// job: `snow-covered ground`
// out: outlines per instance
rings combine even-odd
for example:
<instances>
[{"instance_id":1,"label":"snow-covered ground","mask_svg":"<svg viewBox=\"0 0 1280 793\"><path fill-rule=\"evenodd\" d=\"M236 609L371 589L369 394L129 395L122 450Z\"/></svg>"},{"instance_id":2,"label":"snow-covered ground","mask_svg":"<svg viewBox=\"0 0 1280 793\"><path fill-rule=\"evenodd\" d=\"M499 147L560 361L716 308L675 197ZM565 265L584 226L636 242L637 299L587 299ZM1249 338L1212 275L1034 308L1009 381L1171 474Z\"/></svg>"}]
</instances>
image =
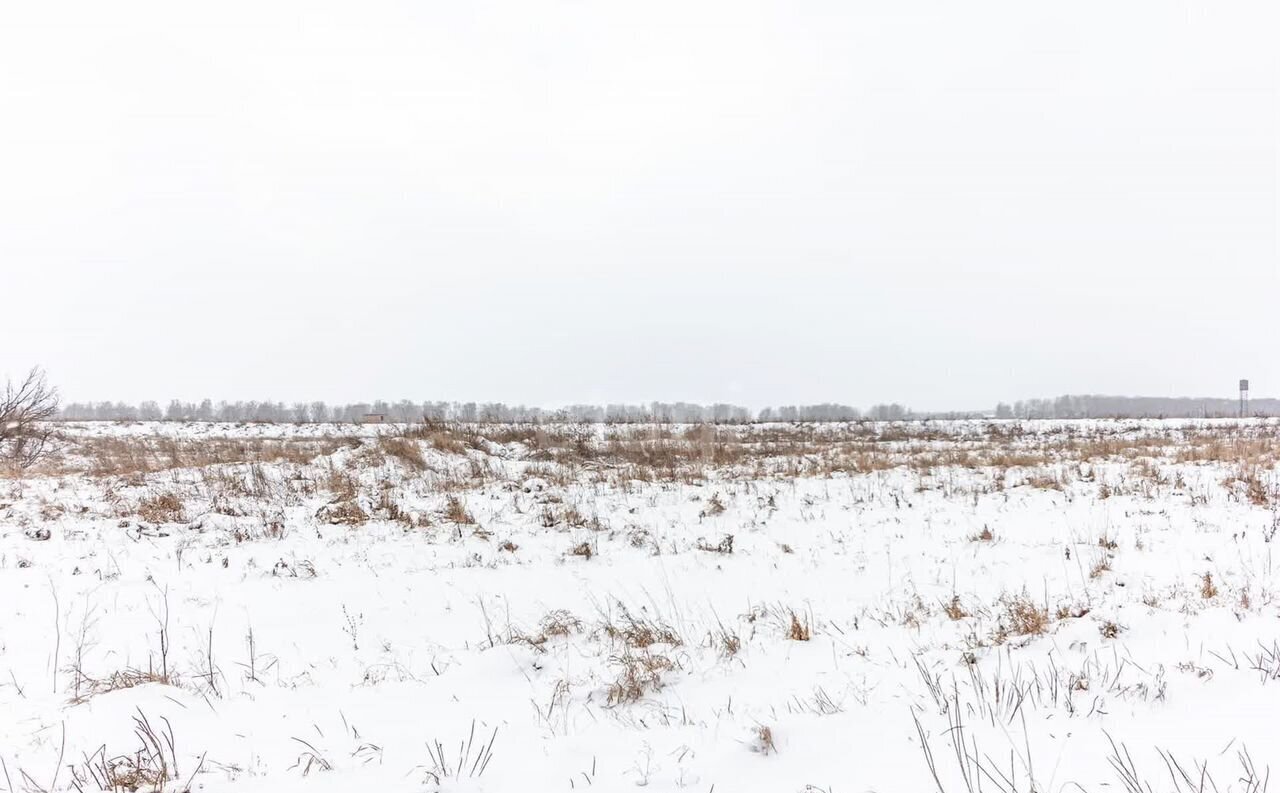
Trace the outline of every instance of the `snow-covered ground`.
<instances>
[{"instance_id":1,"label":"snow-covered ground","mask_svg":"<svg viewBox=\"0 0 1280 793\"><path fill-rule=\"evenodd\" d=\"M68 424L58 460L0 483L0 783L12 790L186 789L210 791L550 791L591 790L721 791L1181 791L1218 789L1261 792L1268 765L1280 768L1280 611L1272 552L1279 522L1276 465L1280 425L1261 421L1075 421L737 427L439 427L187 424Z\"/></svg>"}]
</instances>

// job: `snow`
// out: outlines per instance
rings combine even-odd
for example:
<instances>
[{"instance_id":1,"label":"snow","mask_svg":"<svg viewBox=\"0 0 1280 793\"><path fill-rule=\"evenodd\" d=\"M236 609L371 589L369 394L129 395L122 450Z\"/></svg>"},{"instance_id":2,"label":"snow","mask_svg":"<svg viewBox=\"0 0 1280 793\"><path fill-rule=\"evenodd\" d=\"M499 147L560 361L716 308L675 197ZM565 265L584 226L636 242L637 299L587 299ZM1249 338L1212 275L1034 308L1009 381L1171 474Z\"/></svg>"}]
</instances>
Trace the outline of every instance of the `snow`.
<instances>
[{"instance_id":1,"label":"snow","mask_svg":"<svg viewBox=\"0 0 1280 793\"><path fill-rule=\"evenodd\" d=\"M966 773L986 790L1125 790L1117 764L1131 762L1153 790L1177 790L1162 751L1197 779L1204 761L1220 790L1251 790L1239 753L1246 751L1259 776L1275 761L1274 720L1280 700L1280 626L1272 552L1276 530L1275 423L1261 421L989 422L816 426L803 453L754 452L731 462L646 478L605 455L575 462L474 426L469 446L443 449L415 436L421 466L391 454L382 442L406 428L381 425L66 424L63 460L47 469L0 480L0 754L11 790L99 790L88 769L118 760L154 770L135 718L152 725L168 770L166 788L211 791L521 791L646 788L657 791L966 791ZM301 457L166 465L164 445L313 443ZM155 452L144 470L97 471L92 463L107 440ZM822 468L823 448L854 438L884 464ZM715 429L719 442L752 432L800 432L783 426ZM334 523L334 503L355 506L368 522ZM1043 608L1044 633L1022 634L1016 623ZM1087 457L1079 448L1104 439L1116 453ZM576 428L600 445L616 427ZM476 521L460 524L450 498ZM657 637L625 637L629 624ZM793 639L793 622L812 635Z\"/></svg>"}]
</instances>

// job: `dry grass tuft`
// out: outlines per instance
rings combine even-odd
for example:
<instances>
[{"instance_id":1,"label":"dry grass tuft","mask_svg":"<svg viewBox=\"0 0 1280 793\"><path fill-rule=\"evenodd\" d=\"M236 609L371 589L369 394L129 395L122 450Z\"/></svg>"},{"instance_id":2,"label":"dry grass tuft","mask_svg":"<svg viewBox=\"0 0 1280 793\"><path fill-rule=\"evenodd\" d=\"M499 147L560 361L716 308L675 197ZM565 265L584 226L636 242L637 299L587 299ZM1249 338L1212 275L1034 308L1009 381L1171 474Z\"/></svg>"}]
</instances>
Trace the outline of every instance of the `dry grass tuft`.
<instances>
[{"instance_id":1,"label":"dry grass tuft","mask_svg":"<svg viewBox=\"0 0 1280 793\"><path fill-rule=\"evenodd\" d=\"M771 728L766 725L759 725L755 731L755 745L752 747L754 751L767 755L773 753L777 753L777 750Z\"/></svg>"},{"instance_id":2,"label":"dry grass tuft","mask_svg":"<svg viewBox=\"0 0 1280 793\"><path fill-rule=\"evenodd\" d=\"M658 618L638 618L619 604L620 616L616 621L605 621L599 629L612 640L621 642L624 646L634 649L646 649L658 644L673 646L682 646L683 641L675 629Z\"/></svg>"},{"instance_id":3,"label":"dry grass tuft","mask_svg":"<svg viewBox=\"0 0 1280 793\"><path fill-rule=\"evenodd\" d=\"M790 615L790 622L787 634L787 638L794 641L810 641L812 633L810 622L807 615L802 617L791 610Z\"/></svg>"},{"instance_id":4,"label":"dry grass tuft","mask_svg":"<svg viewBox=\"0 0 1280 793\"><path fill-rule=\"evenodd\" d=\"M708 633L707 640L708 646L718 650L721 655L726 658L732 658L741 650L742 642L740 636L734 631L726 627L722 624L718 624L716 629Z\"/></svg>"},{"instance_id":5,"label":"dry grass tuft","mask_svg":"<svg viewBox=\"0 0 1280 793\"><path fill-rule=\"evenodd\" d=\"M463 501L455 495L449 495L447 498L444 513L444 518L448 521L456 524L465 525L472 525L477 522L467 509Z\"/></svg>"},{"instance_id":6,"label":"dry grass tuft","mask_svg":"<svg viewBox=\"0 0 1280 793\"><path fill-rule=\"evenodd\" d=\"M323 522L332 525L361 526L368 521L369 516L354 499L339 499L322 506L316 511L316 517Z\"/></svg>"},{"instance_id":7,"label":"dry grass tuft","mask_svg":"<svg viewBox=\"0 0 1280 793\"><path fill-rule=\"evenodd\" d=\"M142 711L138 709L138 715L134 717L134 734L139 746L134 751L120 754L109 753L105 745L90 755L85 756L82 763L69 766L72 779L70 788L79 791L96 789L106 791L135 793L139 791L186 790L203 767L204 758L203 754L194 772L190 774L186 786L178 787L181 783L173 731L167 719L163 719L163 729L156 729Z\"/></svg>"},{"instance_id":8,"label":"dry grass tuft","mask_svg":"<svg viewBox=\"0 0 1280 793\"><path fill-rule=\"evenodd\" d=\"M1206 572L1201 576L1200 593L1202 598L1207 600L1212 599L1218 596L1219 591L1213 579L1212 573Z\"/></svg>"},{"instance_id":9,"label":"dry grass tuft","mask_svg":"<svg viewBox=\"0 0 1280 793\"><path fill-rule=\"evenodd\" d=\"M700 517L704 517L720 515L726 511L727 507L722 501L719 493L714 493L708 501L706 507L700 512Z\"/></svg>"},{"instance_id":10,"label":"dry grass tuft","mask_svg":"<svg viewBox=\"0 0 1280 793\"><path fill-rule=\"evenodd\" d=\"M618 677L607 687L607 702L609 706L636 702L643 698L647 692L660 690L663 684L662 675L677 668L675 662L666 655L645 650L637 654L627 647L622 654L613 656L609 660L611 665L619 667Z\"/></svg>"},{"instance_id":11,"label":"dry grass tuft","mask_svg":"<svg viewBox=\"0 0 1280 793\"><path fill-rule=\"evenodd\" d=\"M717 542L712 544L703 539L699 539L696 546L699 550L723 554L732 554L734 547L734 536L731 534L727 534Z\"/></svg>"},{"instance_id":12,"label":"dry grass tuft","mask_svg":"<svg viewBox=\"0 0 1280 793\"><path fill-rule=\"evenodd\" d=\"M185 506L180 497L173 493L161 493L144 497L139 501L136 512L139 517L148 522L160 524L167 523L186 523Z\"/></svg>"},{"instance_id":13,"label":"dry grass tuft","mask_svg":"<svg viewBox=\"0 0 1280 793\"><path fill-rule=\"evenodd\" d=\"M104 678L92 678L84 674L81 668L77 667L72 670L75 676L74 687L76 695L70 700L71 704L80 704L95 696L116 691L129 689L148 684L177 685L177 680L171 676L155 670L126 669L114 672Z\"/></svg>"},{"instance_id":14,"label":"dry grass tuft","mask_svg":"<svg viewBox=\"0 0 1280 793\"><path fill-rule=\"evenodd\" d=\"M379 445L385 455L399 461L412 471L421 471L428 468L427 461L418 442L411 438L395 436L384 436L379 438Z\"/></svg>"},{"instance_id":15,"label":"dry grass tuft","mask_svg":"<svg viewBox=\"0 0 1280 793\"><path fill-rule=\"evenodd\" d=\"M999 644L1012 635L1021 636L1039 636L1046 632L1050 624L1050 616L1047 608L1033 602L1028 594L1024 592L1020 595L1011 597L1007 596L1003 599L1004 611L994 637Z\"/></svg>"},{"instance_id":16,"label":"dry grass tuft","mask_svg":"<svg viewBox=\"0 0 1280 793\"><path fill-rule=\"evenodd\" d=\"M554 610L543 617L540 623L538 633L531 635L520 633L513 633L511 643L523 643L540 650L551 639L570 636L581 631L583 626L582 621L567 610Z\"/></svg>"}]
</instances>

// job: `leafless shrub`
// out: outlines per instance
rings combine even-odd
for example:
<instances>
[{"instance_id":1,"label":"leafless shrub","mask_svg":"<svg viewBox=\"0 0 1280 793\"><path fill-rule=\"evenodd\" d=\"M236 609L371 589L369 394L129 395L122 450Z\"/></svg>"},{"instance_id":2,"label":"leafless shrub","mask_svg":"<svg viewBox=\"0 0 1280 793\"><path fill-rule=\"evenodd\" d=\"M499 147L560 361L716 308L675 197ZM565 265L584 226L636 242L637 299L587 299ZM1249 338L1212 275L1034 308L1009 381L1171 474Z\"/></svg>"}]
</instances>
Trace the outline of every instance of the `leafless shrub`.
<instances>
[{"instance_id":1,"label":"leafless shrub","mask_svg":"<svg viewBox=\"0 0 1280 793\"><path fill-rule=\"evenodd\" d=\"M33 367L19 384L7 379L4 389L0 394L0 463L19 470L29 468L45 457L51 449L54 431L47 423L57 415L59 400L57 390L49 387L43 370Z\"/></svg>"}]
</instances>

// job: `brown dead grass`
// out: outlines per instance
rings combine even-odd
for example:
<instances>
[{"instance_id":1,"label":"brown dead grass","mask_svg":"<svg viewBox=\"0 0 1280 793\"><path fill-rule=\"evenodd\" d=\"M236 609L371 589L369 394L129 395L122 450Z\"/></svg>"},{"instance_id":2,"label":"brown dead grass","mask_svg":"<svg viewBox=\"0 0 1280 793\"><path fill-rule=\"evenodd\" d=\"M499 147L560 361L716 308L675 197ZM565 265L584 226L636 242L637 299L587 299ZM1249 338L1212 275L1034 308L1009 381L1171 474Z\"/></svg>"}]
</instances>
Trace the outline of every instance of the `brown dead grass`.
<instances>
[{"instance_id":1,"label":"brown dead grass","mask_svg":"<svg viewBox=\"0 0 1280 793\"><path fill-rule=\"evenodd\" d=\"M333 525L360 526L368 521L369 516L360 506L355 499L339 499L323 506L317 511L316 516L320 521Z\"/></svg>"},{"instance_id":2,"label":"brown dead grass","mask_svg":"<svg viewBox=\"0 0 1280 793\"><path fill-rule=\"evenodd\" d=\"M467 509L465 504L462 499L455 495L449 495L446 500L444 512L444 518L448 521L456 524L465 525L472 525L476 523L475 519Z\"/></svg>"},{"instance_id":3,"label":"brown dead grass","mask_svg":"<svg viewBox=\"0 0 1280 793\"><path fill-rule=\"evenodd\" d=\"M777 751L772 731L770 727L765 725L759 725L756 729L756 743L755 750L766 755L776 753Z\"/></svg>"},{"instance_id":4,"label":"brown dead grass","mask_svg":"<svg viewBox=\"0 0 1280 793\"><path fill-rule=\"evenodd\" d=\"M167 523L186 523L185 506L183 500L177 495L173 493L159 493L143 497L139 502L135 513L144 521L160 524Z\"/></svg>"},{"instance_id":5,"label":"brown dead grass","mask_svg":"<svg viewBox=\"0 0 1280 793\"><path fill-rule=\"evenodd\" d=\"M79 667L72 670L75 677L73 685L75 694L69 703L80 704L96 696L114 691L125 690L148 684L175 685L178 681L155 670L126 669L114 672L103 678L93 678L86 675Z\"/></svg>"},{"instance_id":6,"label":"brown dead grass","mask_svg":"<svg viewBox=\"0 0 1280 793\"><path fill-rule=\"evenodd\" d=\"M647 617L637 616L620 604L618 604L619 615L615 618L603 620L598 630L610 639L632 649L646 649L659 644L675 647L683 644L683 640L674 627L657 617Z\"/></svg>"},{"instance_id":7,"label":"brown dead grass","mask_svg":"<svg viewBox=\"0 0 1280 793\"><path fill-rule=\"evenodd\" d=\"M1051 622L1049 613L1047 608L1034 602L1027 593L1025 592L1015 596L1006 596L1002 601L1004 610L996 630L995 641L1001 644L1011 636L1038 636L1047 632Z\"/></svg>"},{"instance_id":8,"label":"brown dead grass","mask_svg":"<svg viewBox=\"0 0 1280 793\"><path fill-rule=\"evenodd\" d=\"M787 638L794 641L810 641L812 634L809 618L805 615L798 615L795 611L790 611L790 622L787 634Z\"/></svg>"},{"instance_id":9,"label":"brown dead grass","mask_svg":"<svg viewBox=\"0 0 1280 793\"><path fill-rule=\"evenodd\" d=\"M1206 600L1212 599L1218 596L1219 590L1214 581L1212 573L1206 572L1201 576L1200 587L1200 593L1202 598Z\"/></svg>"},{"instance_id":10,"label":"brown dead grass","mask_svg":"<svg viewBox=\"0 0 1280 793\"><path fill-rule=\"evenodd\" d=\"M612 706L636 702L642 699L646 693L660 690L663 685L663 675L676 669L676 663L666 654L645 650L637 652L627 648L620 654L610 657L609 663L618 669L617 678L607 686L607 705Z\"/></svg>"},{"instance_id":11,"label":"brown dead grass","mask_svg":"<svg viewBox=\"0 0 1280 793\"><path fill-rule=\"evenodd\" d=\"M412 471L421 471L428 468L428 464L421 447L417 440L400 436L381 436L378 441L379 446L386 456L397 460Z\"/></svg>"}]
</instances>

